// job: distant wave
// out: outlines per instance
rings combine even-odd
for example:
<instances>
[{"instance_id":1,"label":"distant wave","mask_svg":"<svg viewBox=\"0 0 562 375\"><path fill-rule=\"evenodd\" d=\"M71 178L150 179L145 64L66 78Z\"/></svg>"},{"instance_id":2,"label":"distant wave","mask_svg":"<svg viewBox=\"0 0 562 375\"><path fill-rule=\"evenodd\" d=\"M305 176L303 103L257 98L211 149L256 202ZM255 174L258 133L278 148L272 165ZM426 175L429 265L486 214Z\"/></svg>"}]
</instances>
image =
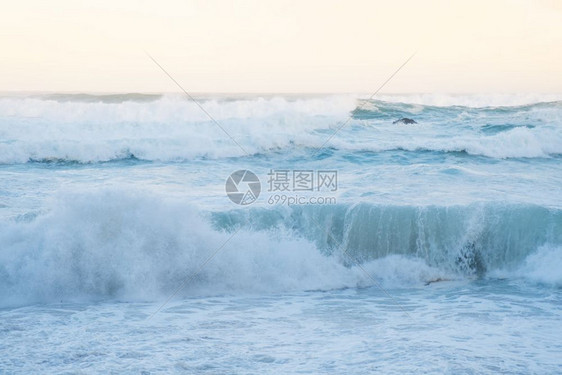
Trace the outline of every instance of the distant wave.
<instances>
[{"instance_id":1,"label":"distant wave","mask_svg":"<svg viewBox=\"0 0 562 375\"><path fill-rule=\"evenodd\" d=\"M43 100L54 101L62 103L67 102L103 103L112 103L135 102L148 102L160 100L165 95L161 94L147 94L137 93L115 94L77 94L55 93L32 96L32 98Z\"/></svg>"},{"instance_id":2,"label":"distant wave","mask_svg":"<svg viewBox=\"0 0 562 375\"><path fill-rule=\"evenodd\" d=\"M76 161L85 163L107 161L126 158L131 155L144 160L187 160L199 157L217 158L243 155L242 151L193 103L180 96L172 95L148 102L140 101L107 102L83 101L64 101L29 97L0 99L0 163L7 164L46 160ZM329 128L347 116L355 104L355 99L350 96L332 96L303 98L208 99L204 101L205 108L231 134L252 153L257 153L286 147L295 142L305 144L315 129Z\"/></svg>"},{"instance_id":3,"label":"distant wave","mask_svg":"<svg viewBox=\"0 0 562 375\"><path fill-rule=\"evenodd\" d=\"M562 102L562 93L552 94L537 93L503 94L438 94L426 93L424 94L378 94L375 99L388 102L412 104L437 107L456 107L454 106L473 108L485 108L514 107L527 106L541 103Z\"/></svg>"},{"instance_id":4,"label":"distant wave","mask_svg":"<svg viewBox=\"0 0 562 375\"><path fill-rule=\"evenodd\" d=\"M180 162L200 158L216 158L246 156L240 148L211 124L193 124L182 128L170 127L169 132L162 134L153 126L138 127L136 133L133 126L124 125L119 129L97 129L95 134L87 130L83 139L76 131L74 140L54 134L29 136L34 139L0 141L0 164L43 163L92 163L126 161L147 161ZM325 149L348 154L368 151L377 153L394 151L455 153L501 159L512 158L539 158L560 157L562 153L562 129L529 128L523 125L487 133L460 135L453 135L449 138L435 137L425 134L406 137L395 136L375 138L377 134L370 134L358 140L335 136ZM253 134L240 135L237 139L251 155L300 150L314 156L329 134L317 129L286 133L281 125L274 125L266 129L252 130ZM68 134L74 131L68 128Z\"/></svg>"},{"instance_id":5,"label":"distant wave","mask_svg":"<svg viewBox=\"0 0 562 375\"><path fill-rule=\"evenodd\" d=\"M368 151L379 152L401 150L414 152L421 151L431 151L449 153L464 153L471 155L502 159L509 158L537 158L556 157L562 155L562 127L558 129L530 129L526 127L516 127L497 134L490 135L484 134L476 134L470 135L433 138L425 136L415 137L410 137L406 139L382 139L378 142L369 144L356 143L347 145L345 141L337 140L335 142L338 148L359 151Z\"/></svg>"},{"instance_id":6,"label":"distant wave","mask_svg":"<svg viewBox=\"0 0 562 375\"><path fill-rule=\"evenodd\" d=\"M562 154L562 103L558 102L519 105L511 107L491 107L479 108L452 106L441 107L432 105L378 100L365 102L352 95L301 97L202 97L206 110L252 155L297 148L312 149L321 146L338 127L352 115L351 122L326 145L336 150L381 152L394 150L456 152L495 158L526 158L558 156ZM133 158L150 161L183 161L198 158L217 158L243 156L243 151L233 142L193 103L178 95L149 95L133 94L101 96L51 94L40 97L0 97L0 164L17 164L31 162L60 162L95 163ZM392 125L393 120L405 116L416 118L420 125L413 127Z\"/></svg>"},{"instance_id":7,"label":"distant wave","mask_svg":"<svg viewBox=\"0 0 562 375\"><path fill-rule=\"evenodd\" d=\"M181 201L128 190L62 194L45 213L2 223L0 229L0 300L3 306L44 301L117 298L122 299L159 299L169 295L230 237L236 227L241 229L215 258L182 290L182 295L320 290L373 285L372 276L386 287L421 287L430 280L484 277L495 273L558 286L562 285L562 277L559 271L562 249L562 211L535 206L494 204L444 207L378 206L369 204L289 208L274 210L250 210L204 213ZM361 263L368 276L355 264Z\"/></svg>"}]
</instances>

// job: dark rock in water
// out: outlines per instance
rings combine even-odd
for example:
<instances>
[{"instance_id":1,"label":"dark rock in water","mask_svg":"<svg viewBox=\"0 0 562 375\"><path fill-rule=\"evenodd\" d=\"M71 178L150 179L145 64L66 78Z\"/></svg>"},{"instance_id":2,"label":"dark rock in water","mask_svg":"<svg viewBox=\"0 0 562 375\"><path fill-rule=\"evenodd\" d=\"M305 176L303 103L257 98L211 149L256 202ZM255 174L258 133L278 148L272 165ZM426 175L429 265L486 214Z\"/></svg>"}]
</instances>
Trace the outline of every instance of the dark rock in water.
<instances>
[{"instance_id":1,"label":"dark rock in water","mask_svg":"<svg viewBox=\"0 0 562 375\"><path fill-rule=\"evenodd\" d=\"M401 118L401 119L394 121L393 124L416 124L418 123L414 120L409 118Z\"/></svg>"}]
</instances>

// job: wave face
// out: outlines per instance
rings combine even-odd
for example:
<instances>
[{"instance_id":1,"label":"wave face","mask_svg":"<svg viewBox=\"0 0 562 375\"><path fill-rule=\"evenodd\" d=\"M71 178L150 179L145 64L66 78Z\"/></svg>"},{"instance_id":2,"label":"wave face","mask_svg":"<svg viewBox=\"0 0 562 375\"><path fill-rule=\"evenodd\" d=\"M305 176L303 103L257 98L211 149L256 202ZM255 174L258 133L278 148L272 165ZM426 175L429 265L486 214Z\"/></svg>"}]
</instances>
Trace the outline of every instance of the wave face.
<instances>
[{"instance_id":1,"label":"wave face","mask_svg":"<svg viewBox=\"0 0 562 375\"><path fill-rule=\"evenodd\" d=\"M160 197L145 193L112 189L100 192L67 194L52 201L46 213L23 217L0 226L0 299L3 305L15 305L24 303L115 298L141 300L166 297L184 283L183 295L321 290L372 285L376 282L386 287L419 286L436 279L457 279L494 276L523 278L548 285L562 286L562 279L558 266L562 264L562 211L533 206L492 204L449 207L380 206L367 204L230 211L206 213L180 200ZM226 242L223 248L204 268L200 266Z\"/></svg>"},{"instance_id":2,"label":"wave face","mask_svg":"<svg viewBox=\"0 0 562 375\"><path fill-rule=\"evenodd\" d=\"M544 158L557 157L562 154L562 104L557 96L496 96L486 97L421 95L399 96L386 96L367 102L353 95L299 97L259 96L247 97L204 97L200 99L203 106L239 144L252 155L297 149L313 149L321 146L329 135L351 116L351 121L328 146L346 152L407 150L412 152L429 151L466 154L491 158ZM147 95L135 94L106 96L50 94L30 97L0 97L0 164L14 164L32 162L70 162L93 163L132 158L154 161L182 161L200 158L242 157L245 153L233 142L193 103L178 95ZM415 130L416 137L412 137L410 127L392 125L392 121L402 117L414 117L419 123Z\"/></svg>"},{"instance_id":3,"label":"wave face","mask_svg":"<svg viewBox=\"0 0 562 375\"><path fill-rule=\"evenodd\" d=\"M562 246L562 211L547 209L541 206L493 204L474 204L466 206L440 207L385 206L362 203L350 205L311 207L295 207L282 212L269 210L235 211L215 214L215 223L220 227L233 227L246 223L252 228L267 230L280 227L297 232L303 237L315 243L318 248L329 253L343 252L350 255L348 261L365 262L395 254L423 259L428 265L455 272L473 275L483 275L489 270L512 268L520 264L530 254L541 246Z\"/></svg>"}]
</instances>

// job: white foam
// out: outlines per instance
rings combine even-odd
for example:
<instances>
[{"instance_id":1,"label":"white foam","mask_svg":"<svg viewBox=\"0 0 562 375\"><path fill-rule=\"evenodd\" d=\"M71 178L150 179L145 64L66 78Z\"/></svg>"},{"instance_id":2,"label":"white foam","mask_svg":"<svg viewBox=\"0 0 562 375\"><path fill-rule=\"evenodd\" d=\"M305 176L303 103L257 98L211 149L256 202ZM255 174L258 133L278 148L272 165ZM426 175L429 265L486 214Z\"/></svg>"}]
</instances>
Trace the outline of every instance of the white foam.
<instances>
[{"instance_id":1,"label":"white foam","mask_svg":"<svg viewBox=\"0 0 562 375\"><path fill-rule=\"evenodd\" d=\"M528 256L523 264L515 273L517 275L522 276L530 280L540 283L548 284L559 287L562 286L562 247L558 246L545 245L540 247L533 253Z\"/></svg>"},{"instance_id":2,"label":"white foam","mask_svg":"<svg viewBox=\"0 0 562 375\"><path fill-rule=\"evenodd\" d=\"M408 131L396 132L392 131L386 134L379 133L375 136L368 134L362 138L349 140L341 136L330 141L339 149L352 151L365 150L380 152L392 150L423 151L464 152L468 154L500 159L513 158L546 158L562 154L562 127L556 126L549 127L540 127L530 129L526 127L519 127L493 135L469 133L447 137L435 133L435 129L415 129L416 135L414 136Z\"/></svg>"},{"instance_id":3,"label":"white foam","mask_svg":"<svg viewBox=\"0 0 562 375\"><path fill-rule=\"evenodd\" d=\"M514 129L490 136L485 135L464 137L455 137L445 140L432 140L425 143L423 141L408 147L398 147L413 150L417 150L421 149L452 152L450 151L463 151L473 155L480 155L495 158L520 158L547 157L551 155L562 154L562 130L552 129L530 129L523 127Z\"/></svg>"},{"instance_id":4,"label":"white foam","mask_svg":"<svg viewBox=\"0 0 562 375\"><path fill-rule=\"evenodd\" d=\"M24 163L29 160L58 159L85 162L94 162L125 158L132 154L141 159L170 161L189 159L200 156L214 157L243 155L243 151L223 133L196 104L179 96L165 96L158 100L149 102L126 101L114 103L46 100L37 98L0 98L0 163ZM291 99L278 97L231 100L208 100L203 103L205 110L221 123L221 127L252 153L283 147L293 143L309 143L310 131L321 128L328 129L347 116L355 106L355 99L350 96L329 96Z\"/></svg>"}]
</instances>

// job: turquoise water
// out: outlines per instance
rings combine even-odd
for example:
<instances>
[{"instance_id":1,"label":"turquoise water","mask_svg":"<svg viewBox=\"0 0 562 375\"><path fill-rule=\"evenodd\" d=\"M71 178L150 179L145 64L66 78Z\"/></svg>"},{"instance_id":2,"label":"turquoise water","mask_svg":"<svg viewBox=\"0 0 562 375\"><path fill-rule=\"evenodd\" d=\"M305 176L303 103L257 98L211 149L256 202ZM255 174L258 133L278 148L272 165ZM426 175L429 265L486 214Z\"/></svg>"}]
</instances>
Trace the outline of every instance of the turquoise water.
<instances>
[{"instance_id":1,"label":"turquoise water","mask_svg":"<svg viewBox=\"0 0 562 375\"><path fill-rule=\"evenodd\" d=\"M407 373L558 373L562 371L560 329L562 269L562 104L556 96L485 96L389 95L366 101L355 95L200 97L201 103L235 141L229 138L196 105L176 95L53 95L0 97L0 370L9 373L111 372L244 373ZM244 207L230 201L224 189L228 176L239 170L250 170L259 178L261 190L257 199ZM273 172L312 172L313 190L296 190L292 180L285 191L271 189ZM337 184L318 189L319 172L337 174ZM391 124L402 116L416 119L416 125Z\"/></svg>"}]
</instances>

